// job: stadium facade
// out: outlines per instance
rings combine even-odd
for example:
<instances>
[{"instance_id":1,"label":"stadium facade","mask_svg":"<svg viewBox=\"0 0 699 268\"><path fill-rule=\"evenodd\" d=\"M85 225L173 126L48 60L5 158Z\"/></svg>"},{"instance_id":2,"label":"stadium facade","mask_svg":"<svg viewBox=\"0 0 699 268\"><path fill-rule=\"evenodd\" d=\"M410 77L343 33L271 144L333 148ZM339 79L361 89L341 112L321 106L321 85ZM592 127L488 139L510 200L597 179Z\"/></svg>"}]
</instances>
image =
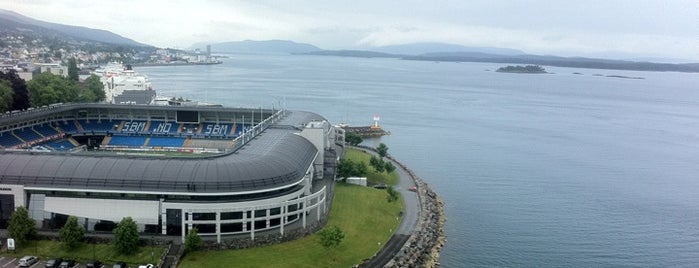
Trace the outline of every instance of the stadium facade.
<instances>
[{"instance_id":1,"label":"stadium facade","mask_svg":"<svg viewBox=\"0 0 699 268\"><path fill-rule=\"evenodd\" d=\"M344 141L344 131L330 125L328 121L318 114L300 111L212 107L187 107L92 104L71 104L50 106L0 117L0 223L5 223L16 207L25 206L41 228L59 229L69 216L76 216L88 231L109 231L124 217L132 217L138 224L141 232L183 236L195 226L203 236L215 236L219 242L222 235L245 234L254 239L256 232L274 230L281 233L292 224L305 228L308 221L320 219L326 215L329 196L322 175L333 168L336 160L333 146Z\"/></svg>"}]
</instances>

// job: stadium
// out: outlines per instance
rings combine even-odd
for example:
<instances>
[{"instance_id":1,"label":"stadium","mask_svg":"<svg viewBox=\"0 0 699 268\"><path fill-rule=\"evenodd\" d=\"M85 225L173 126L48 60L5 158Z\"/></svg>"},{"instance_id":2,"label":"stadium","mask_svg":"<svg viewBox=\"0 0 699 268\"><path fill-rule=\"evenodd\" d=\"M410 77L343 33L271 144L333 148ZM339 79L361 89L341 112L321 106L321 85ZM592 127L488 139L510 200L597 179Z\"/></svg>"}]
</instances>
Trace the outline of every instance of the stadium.
<instances>
[{"instance_id":1,"label":"stadium","mask_svg":"<svg viewBox=\"0 0 699 268\"><path fill-rule=\"evenodd\" d=\"M111 231L123 217L132 217L143 233L184 236L191 228L197 227L200 235L215 237L219 243L224 235L249 235L253 240L256 232L269 231L282 233L292 225L305 228L308 221L318 221L327 214L329 196L328 183L331 179L337 159L334 146L344 141L344 131L332 126L322 116L310 112L267 109L230 108L207 106L161 106L94 104L59 104L0 116L0 224L6 225L10 215L16 207L26 206L40 228L55 229L62 227L68 216L76 216L88 231Z\"/></svg>"}]
</instances>

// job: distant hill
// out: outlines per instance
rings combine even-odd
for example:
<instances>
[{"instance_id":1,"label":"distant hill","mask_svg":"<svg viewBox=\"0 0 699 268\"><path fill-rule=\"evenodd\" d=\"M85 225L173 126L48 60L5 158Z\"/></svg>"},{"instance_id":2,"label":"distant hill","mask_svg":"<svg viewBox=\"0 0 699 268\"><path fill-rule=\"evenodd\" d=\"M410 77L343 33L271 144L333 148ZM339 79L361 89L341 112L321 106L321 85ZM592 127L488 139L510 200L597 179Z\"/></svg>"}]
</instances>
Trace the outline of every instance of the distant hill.
<instances>
[{"instance_id":1,"label":"distant hill","mask_svg":"<svg viewBox=\"0 0 699 268\"><path fill-rule=\"evenodd\" d=\"M517 55L509 56L489 54L482 55L451 53L432 53L422 55L405 57L402 59L411 60L438 61L463 62L480 62L503 63L526 64L531 64L551 66L580 68L603 69L628 70L647 71L666 71L689 72L699 72L699 64L695 63L677 64L663 63L643 62L620 60L614 60L593 58L573 57L546 56L538 55Z\"/></svg>"},{"instance_id":2,"label":"distant hill","mask_svg":"<svg viewBox=\"0 0 699 268\"><path fill-rule=\"evenodd\" d=\"M484 53L485 54L508 55L521 55L526 53L520 50L504 48L488 47L469 47L460 45L443 43L413 43L409 44L385 46L373 48L369 48L367 50L385 53L403 55L419 55L428 53L447 52Z\"/></svg>"},{"instance_id":3,"label":"distant hill","mask_svg":"<svg viewBox=\"0 0 699 268\"><path fill-rule=\"evenodd\" d=\"M297 54L313 55L328 56L352 57L371 58L399 58L403 56L399 55L378 52L361 50L316 50L318 51L313 51L305 53L294 53Z\"/></svg>"},{"instance_id":4,"label":"distant hill","mask_svg":"<svg viewBox=\"0 0 699 268\"><path fill-rule=\"evenodd\" d=\"M212 43L211 48L212 52L227 53L238 53L261 54L291 54L305 53L322 50L322 49L312 45L304 43L298 43L286 40L271 40L261 41L245 40L243 41L237 41L217 43ZM192 46L192 48L204 50L207 44L205 43L199 43Z\"/></svg>"},{"instance_id":5,"label":"distant hill","mask_svg":"<svg viewBox=\"0 0 699 268\"><path fill-rule=\"evenodd\" d=\"M5 30L13 30L9 27L22 27L16 30L27 30L23 28L28 28L32 30L46 34L51 34L55 36L66 35L81 40L86 40L104 43L122 45L145 47L149 47L149 45L137 42L105 30L86 28L88 27L75 26L46 22L27 17L12 11L0 9L0 19Z\"/></svg>"}]
</instances>

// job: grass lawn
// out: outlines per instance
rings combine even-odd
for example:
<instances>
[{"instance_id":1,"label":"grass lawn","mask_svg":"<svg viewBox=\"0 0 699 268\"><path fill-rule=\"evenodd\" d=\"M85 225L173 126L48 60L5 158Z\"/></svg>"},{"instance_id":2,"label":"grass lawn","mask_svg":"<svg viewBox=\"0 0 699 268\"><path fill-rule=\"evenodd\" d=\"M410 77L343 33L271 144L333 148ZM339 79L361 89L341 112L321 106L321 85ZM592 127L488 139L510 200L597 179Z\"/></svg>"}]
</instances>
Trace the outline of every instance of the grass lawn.
<instances>
[{"instance_id":1,"label":"grass lawn","mask_svg":"<svg viewBox=\"0 0 699 268\"><path fill-rule=\"evenodd\" d=\"M2 255L20 258L27 255L38 256L41 260L45 260L56 257L74 259L84 264L93 259L93 244L84 244L73 250L65 250L60 242L52 241L43 240L39 241L29 241L27 246L17 248L16 252L3 252ZM108 264L112 264L117 261L123 261L131 265L143 264L148 263L157 264L165 249L161 247L150 247L141 246L139 252L132 255L125 255L117 254L112 245L104 244L96 244L94 247L94 254L95 258Z\"/></svg>"},{"instance_id":2,"label":"grass lawn","mask_svg":"<svg viewBox=\"0 0 699 268\"><path fill-rule=\"evenodd\" d=\"M395 171L388 174L384 172L380 173L376 172L373 167L369 165L371 154L366 153L360 150L348 148L345 154L345 158L349 159L355 162L362 161L367 165L369 172L367 179L370 185L383 183L389 185L396 185L398 182L398 176Z\"/></svg>"},{"instance_id":3,"label":"grass lawn","mask_svg":"<svg viewBox=\"0 0 699 268\"><path fill-rule=\"evenodd\" d=\"M402 201L388 203L386 199L387 191L370 188L337 183L335 189L334 199L329 218L328 226L337 225L344 232L345 237L337 248L325 249L318 242L319 238L315 234L301 239L280 244L256 248L239 250L205 251L200 251L189 254L182 261L180 267L331 267L350 267L375 254L388 240L398 225L397 215L402 209Z\"/></svg>"}]
</instances>

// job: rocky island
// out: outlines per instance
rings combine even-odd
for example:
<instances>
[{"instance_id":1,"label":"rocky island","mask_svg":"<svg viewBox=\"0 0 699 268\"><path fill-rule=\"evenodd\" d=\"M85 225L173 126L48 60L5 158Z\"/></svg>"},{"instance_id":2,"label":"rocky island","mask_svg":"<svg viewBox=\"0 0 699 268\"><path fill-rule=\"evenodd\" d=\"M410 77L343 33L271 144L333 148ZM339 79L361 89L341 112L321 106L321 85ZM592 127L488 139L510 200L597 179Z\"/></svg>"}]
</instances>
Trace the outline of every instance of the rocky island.
<instances>
[{"instance_id":1,"label":"rocky island","mask_svg":"<svg viewBox=\"0 0 699 268\"><path fill-rule=\"evenodd\" d=\"M538 65L532 65L520 66L522 65L513 66L509 66L497 68L496 72L511 73L533 73L538 74L543 73L547 73L545 69L542 67Z\"/></svg>"}]
</instances>

